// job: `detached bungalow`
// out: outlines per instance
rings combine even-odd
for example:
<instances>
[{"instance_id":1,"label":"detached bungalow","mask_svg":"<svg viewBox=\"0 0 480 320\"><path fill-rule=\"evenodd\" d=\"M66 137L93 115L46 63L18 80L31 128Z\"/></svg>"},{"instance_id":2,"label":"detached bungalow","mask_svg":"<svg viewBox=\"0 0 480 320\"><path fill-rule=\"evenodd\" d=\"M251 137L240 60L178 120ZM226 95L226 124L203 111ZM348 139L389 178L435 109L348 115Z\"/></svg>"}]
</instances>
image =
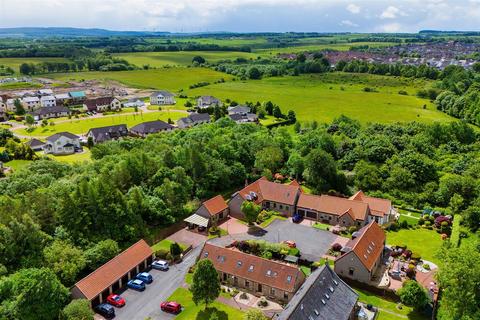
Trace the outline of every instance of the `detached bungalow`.
<instances>
[{"instance_id":1,"label":"detached bungalow","mask_svg":"<svg viewBox=\"0 0 480 320\"><path fill-rule=\"evenodd\" d=\"M140 272L144 271L151 263L153 259L153 252L150 246L144 240L140 240L118 255L76 283L71 290L73 299L85 299L89 300L92 307L94 307L101 303L105 302L107 297L125 286L128 281L134 278Z\"/></svg>"},{"instance_id":2,"label":"detached bungalow","mask_svg":"<svg viewBox=\"0 0 480 320\"><path fill-rule=\"evenodd\" d=\"M269 260L233 249L224 248L209 243L205 243L199 259L209 259L213 264L219 275L221 281L226 282L234 286L258 296L264 296L268 298L282 303L287 302L293 297L295 293L305 280L305 275L297 266L289 265L275 261Z\"/></svg>"},{"instance_id":3,"label":"detached bungalow","mask_svg":"<svg viewBox=\"0 0 480 320\"><path fill-rule=\"evenodd\" d=\"M357 308L358 294L349 286L332 270L328 264L325 265L313 272L308 278L282 312L276 315L273 319L278 320L351 320L355 319Z\"/></svg>"},{"instance_id":4,"label":"detached bungalow","mask_svg":"<svg viewBox=\"0 0 480 320\"><path fill-rule=\"evenodd\" d=\"M301 188L296 182L289 185L282 184L268 181L264 176L256 181L237 192L233 195L229 203L230 215L240 219L245 219L244 215L241 210L241 206L244 201L252 201L259 205L266 210L271 210L279 212L286 216L292 216L295 211L295 205L301 193Z\"/></svg>"},{"instance_id":5,"label":"detached bungalow","mask_svg":"<svg viewBox=\"0 0 480 320\"><path fill-rule=\"evenodd\" d=\"M220 194L214 197L202 203L202 204L197 210L194 214L183 220L191 227L198 226L208 228L212 223L217 222L227 217L229 212L228 206L224 199Z\"/></svg>"},{"instance_id":6,"label":"detached bungalow","mask_svg":"<svg viewBox=\"0 0 480 320\"><path fill-rule=\"evenodd\" d=\"M132 98L127 101L128 102L123 103L123 106L126 107L141 107L145 106L145 105L144 101L138 98Z\"/></svg>"},{"instance_id":7,"label":"detached bungalow","mask_svg":"<svg viewBox=\"0 0 480 320\"><path fill-rule=\"evenodd\" d=\"M42 108L41 108L33 112L32 115L36 121L44 119L63 117L65 117L69 115L71 110L66 107L60 106L52 106L54 107Z\"/></svg>"},{"instance_id":8,"label":"detached bungalow","mask_svg":"<svg viewBox=\"0 0 480 320\"><path fill-rule=\"evenodd\" d=\"M206 123L210 123L211 119L210 115L206 113L192 113L187 117L182 118L177 121L177 123L178 127L182 129L192 127L201 124Z\"/></svg>"},{"instance_id":9,"label":"detached bungalow","mask_svg":"<svg viewBox=\"0 0 480 320\"><path fill-rule=\"evenodd\" d=\"M152 121L141 123L135 126L130 129L131 134L142 137L146 137L147 135L161 132L166 131L170 131L174 129L175 127L163 121L159 120L155 121Z\"/></svg>"},{"instance_id":10,"label":"detached bungalow","mask_svg":"<svg viewBox=\"0 0 480 320\"><path fill-rule=\"evenodd\" d=\"M103 127L95 128L90 129L87 134L87 138L91 138L95 144L100 143L111 140L115 140L128 135L128 130L126 124L119 124L121 125L116 125Z\"/></svg>"},{"instance_id":11,"label":"detached bungalow","mask_svg":"<svg viewBox=\"0 0 480 320\"><path fill-rule=\"evenodd\" d=\"M385 252L385 244L386 238L384 230L374 221L368 224L352 235L352 239L346 244L342 250L343 254L335 260L335 264L334 268L335 272L341 276L365 283L369 283L373 278L377 270L381 267Z\"/></svg>"},{"instance_id":12,"label":"detached bungalow","mask_svg":"<svg viewBox=\"0 0 480 320\"><path fill-rule=\"evenodd\" d=\"M101 97L99 98L89 99L84 101L83 107L85 111L98 111L100 112L114 110L120 110L121 108L121 104L119 100L113 97Z\"/></svg>"},{"instance_id":13,"label":"detached bungalow","mask_svg":"<svg viewBox=\"0 0 480 320\"><path fill-rule=\"evenodd\" d=\"M197 99L197 108L202 109L219 106L220 107L222 106L222 102L218 99L212 96L202 96Z\"/></svg>"},{"instance_id":14,"label":"detached bungalow","mask_svg":"<svg viewBox=\"0 0 480 320\"><path fill-rule=\"evenodd\" d=\"M153 105L173 105L176 103L174 94L164 90L160 90L162 91L157 91L151 94L150 97L150 104Z\"/></svg>"}]
</instances>

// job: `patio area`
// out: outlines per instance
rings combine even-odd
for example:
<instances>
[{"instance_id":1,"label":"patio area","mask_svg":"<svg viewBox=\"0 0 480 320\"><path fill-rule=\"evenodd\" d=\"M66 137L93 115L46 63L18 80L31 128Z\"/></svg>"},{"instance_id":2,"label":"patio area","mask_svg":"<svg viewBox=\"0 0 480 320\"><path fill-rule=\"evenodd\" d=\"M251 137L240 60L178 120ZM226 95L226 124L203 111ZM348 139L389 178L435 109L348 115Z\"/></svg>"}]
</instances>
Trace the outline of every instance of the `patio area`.
<instances>
[{"instance_id":1,"label":"patio area","mask_svg":"<svg viewBox=\"0 0 480 320\"><path fill-rule=\"evenodd\" d=\"M222 229L227 231L228 234L238 234L247 233L248 231L248 226L237 219L233 217L229 217L219 224L218 227Z\"/></svg>"}]
</instances>

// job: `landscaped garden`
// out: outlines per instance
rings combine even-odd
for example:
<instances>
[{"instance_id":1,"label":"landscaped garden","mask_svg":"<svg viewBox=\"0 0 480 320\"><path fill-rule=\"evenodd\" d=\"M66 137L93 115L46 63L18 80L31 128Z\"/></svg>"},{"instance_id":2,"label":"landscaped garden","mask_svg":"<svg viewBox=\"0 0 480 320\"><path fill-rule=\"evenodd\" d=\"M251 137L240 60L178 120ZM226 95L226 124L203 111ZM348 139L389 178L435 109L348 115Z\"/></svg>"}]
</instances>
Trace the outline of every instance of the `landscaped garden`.
<instances>
[{"instance_id":1,"label":"landscaped garden","mask_svg":"<svg viewBox=\"0 0 480 320\"><path fill-rule=\"evenodd\" d=\"M421 256L421 258L438 264L438 258L436 257L436 253L441 247L443 242L440 234L433 230L421 228L411 228L409 229L401 229L397 231L387 231L387 245L394 245L405 246L415 253Z\"/></svg>"}]
</instances>

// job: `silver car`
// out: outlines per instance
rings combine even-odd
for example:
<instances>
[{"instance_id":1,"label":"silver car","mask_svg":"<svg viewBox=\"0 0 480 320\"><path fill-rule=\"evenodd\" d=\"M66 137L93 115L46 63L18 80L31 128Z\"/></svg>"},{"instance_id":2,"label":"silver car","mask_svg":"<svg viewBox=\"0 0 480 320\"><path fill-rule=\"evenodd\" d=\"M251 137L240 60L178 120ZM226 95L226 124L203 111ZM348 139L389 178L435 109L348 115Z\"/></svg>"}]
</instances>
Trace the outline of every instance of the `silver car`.
<instances>
[{"instance_id":1,"label":"silver car","mask_svg":"<svg viewBox=\"0 0 480 320\"><path fill-rule=\"evenodd\" d=\"M167 261L161 260L157 260L152 263L151 267L154 269L165 271L167 271L169 269L169 265Z\"/></svg>"}]
</instances>

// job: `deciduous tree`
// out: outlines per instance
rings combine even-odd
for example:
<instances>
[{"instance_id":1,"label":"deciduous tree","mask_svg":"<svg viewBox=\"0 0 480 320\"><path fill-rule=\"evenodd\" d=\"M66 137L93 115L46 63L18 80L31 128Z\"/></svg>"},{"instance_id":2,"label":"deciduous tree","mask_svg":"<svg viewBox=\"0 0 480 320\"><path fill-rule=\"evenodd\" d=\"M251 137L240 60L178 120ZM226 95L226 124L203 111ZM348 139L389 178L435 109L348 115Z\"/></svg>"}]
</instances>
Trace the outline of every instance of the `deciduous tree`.
<instances>
[{"instance_id":1,"label":"deciduous tree","mask_svg":"<svg viewBox=\"0 0 480 320\"><path fill-rule=\"evenodd\" d=\"M201 259L197 264L193 276L192 285L190 286L190 290L192 293L192 297L195 304L204 303L206 308L211 303L220 295L220 282L218 274L211 261L207 259Z\"/></svg>"}]
</instances>

